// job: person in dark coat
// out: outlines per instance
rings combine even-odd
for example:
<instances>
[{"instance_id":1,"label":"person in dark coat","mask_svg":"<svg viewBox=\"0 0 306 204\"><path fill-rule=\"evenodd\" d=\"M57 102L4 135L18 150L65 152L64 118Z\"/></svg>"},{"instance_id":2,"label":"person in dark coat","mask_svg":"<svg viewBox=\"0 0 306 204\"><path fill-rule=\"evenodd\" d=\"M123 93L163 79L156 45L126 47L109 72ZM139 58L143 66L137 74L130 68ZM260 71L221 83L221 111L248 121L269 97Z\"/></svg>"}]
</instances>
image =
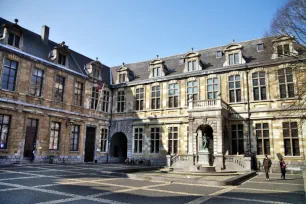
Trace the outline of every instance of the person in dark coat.
<instances>
[{"instance_id":1,"label":"person in dark coat","mask_svg":"<svg viewBox=\"0 0 306 204\"><path fill-rule=\"evenodd\" d=\"M280 162L281 174L281 179L284 179L285 181L286 168L286 164L284 160L283 161L283 157Z\"/></svg>"},{"instance_id":2,"label":"person in dark coat","mask_svg":"<svg viewBox=\"0 0 306 204\"><path fill-rule=\"evenodd\" d=\"M268 158L267 154L265 154L265 157L263 161L263 166L265 171L266 179L267 180L269 180L269 170L272 164L271 160Z\"/></svg>"}]
</instances>

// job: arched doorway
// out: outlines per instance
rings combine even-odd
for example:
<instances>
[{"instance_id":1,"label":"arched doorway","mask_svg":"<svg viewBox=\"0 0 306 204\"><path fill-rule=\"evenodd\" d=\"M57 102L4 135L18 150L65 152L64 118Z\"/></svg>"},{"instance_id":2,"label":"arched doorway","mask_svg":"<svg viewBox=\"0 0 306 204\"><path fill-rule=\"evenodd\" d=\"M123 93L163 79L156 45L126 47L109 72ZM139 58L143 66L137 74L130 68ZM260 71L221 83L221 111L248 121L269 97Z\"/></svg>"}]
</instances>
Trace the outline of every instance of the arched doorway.
<instances>
[{"instance_id":1,"label":"arched doorway","mask_svg":"<svg viewBox=\"0 0 306 204\"><path fill-rule=\"evenodd\" d=\"M127 138L125 134L121 132L116 132L112 137L110 147L110 154L112 158L112 161L117 162L124 162L127 157Z\"/></svg>"},{"instance_id":2,"label":"arched doorway","mask_svg":"<svg viewBox=\"0 0 306 204\"><path fill-rule=\"evenodd\" d=\"M197 129L197 139L196 137L197 144L196 144L198 148L197 151L197 152L201 150L202 150L202 138L205 134L206 138L206 147L208 151L209 155L209 163L211 167L213 164L213 155L214 149L213 134L213 130L211 126L207 124L201 124Z\"/></svg>"}]
</instances>

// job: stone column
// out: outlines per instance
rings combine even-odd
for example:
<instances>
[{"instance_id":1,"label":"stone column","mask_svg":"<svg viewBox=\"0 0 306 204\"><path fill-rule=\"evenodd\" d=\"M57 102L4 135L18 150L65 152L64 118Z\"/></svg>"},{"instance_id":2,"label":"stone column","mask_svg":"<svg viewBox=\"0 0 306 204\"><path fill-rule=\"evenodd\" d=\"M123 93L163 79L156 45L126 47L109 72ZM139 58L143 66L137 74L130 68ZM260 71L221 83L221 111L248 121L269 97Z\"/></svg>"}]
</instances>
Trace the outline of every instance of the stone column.
<instances>
[{"instance_id":1,"label":"stone column","mask_svg":"<svg viewBox=\"0 0 306 204\"><path fill-rule=\"evenodd\" d=\"M189 131L188 135L189 133L188 138L189 136L188 141L188 153L189 155L193 155L194 151L193 150L193 118L189 118Z\"/></svg>"},{"instance_id":2,"label":"stone column","mask_svg":"<svg viewBox=\"0 0 306 204\"><path fill-rule=\"evenodd\" d=\"M224 169L223 154L223 123L222 118L221 116L217 118L217 122L215 140L216 138L217 142L216 146L217 146L216 150L214 151L215 157L215 162L214 162L216 167L216 171L220 171L220 170Z\"/></svg>"}]
</instances>

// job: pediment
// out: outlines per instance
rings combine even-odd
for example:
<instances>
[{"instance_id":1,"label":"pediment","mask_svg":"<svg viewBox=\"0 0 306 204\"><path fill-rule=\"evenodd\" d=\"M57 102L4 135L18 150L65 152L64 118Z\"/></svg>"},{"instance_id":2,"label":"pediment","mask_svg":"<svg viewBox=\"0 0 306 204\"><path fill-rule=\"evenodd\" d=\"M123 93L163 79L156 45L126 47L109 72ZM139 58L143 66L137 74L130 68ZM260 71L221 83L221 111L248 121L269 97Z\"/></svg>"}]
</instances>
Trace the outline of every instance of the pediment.
<instances>
[{"instance_id":1,"label":"pediment","mask_svg":"<svg viewBox=\"0 0 306 204\"><path fill-rule=\"evenodd\" d=\"M242 45L234 43L233 43L229 45L224 49L224 52L232 51L233 50L241 49L244 47Z\"/></svg>"},{"instance_id":2,"label":"pediment","mask_svg":"<svg viewBox=\"0 0 306 204\"><path fill-rule=\"evenodd\" d=\"M155 65L162 64L165 62L163 60L159 59L155 59L151 61L150 64L151 65Z\"/></svg>"},{"instance_id":3,"label":"pediment","mask_svg":"<svg viewBox=\"0 0 306 204\"><path fill-rule=\"evenodd\" d=\"M130 71L130 70L123 62L122 65L116 70L117 72Z\"/></svg>"},{"instance_id":4,"label":"pediment","mask_svg":"<svg viewBox=\"0 0 306 204\"><path fill-rule=\"evenodd\" d=\"M291 41L295 38L288 35L281 35L272 40L272 42L278 42L287 41Z\"/></svg>"},{"instance_id":5,"label":"pediment","mask_svg":"<svg viewBox=\"0 0 306 204\"><path fill-rule=\"evenodd\" d=\"M184 60L185 59L196 57L199 57L200 55L200 53L196 52L189 52L184 56Z\"/></svg>"}]
</instances>

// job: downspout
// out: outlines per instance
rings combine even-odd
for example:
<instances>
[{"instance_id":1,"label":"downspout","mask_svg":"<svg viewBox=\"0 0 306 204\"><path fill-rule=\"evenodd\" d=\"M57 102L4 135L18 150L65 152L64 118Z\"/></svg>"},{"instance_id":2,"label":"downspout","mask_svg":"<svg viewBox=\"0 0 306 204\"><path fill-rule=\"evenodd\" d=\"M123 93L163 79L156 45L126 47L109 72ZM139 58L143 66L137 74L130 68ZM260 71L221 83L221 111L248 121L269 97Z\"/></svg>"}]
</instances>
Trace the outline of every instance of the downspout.
<instances>
[{"instance_id":1,"label":"downspout","mask_svg":"<svg viewBox=\"0 0 306 204\"><path fill-rule=\"evenodd\" d=\"M249 70L246 70L246 74L247 86L247 100L248 108L247 106L248 112L248 118L247 116L248 124L248 143L249 147L248 151L250 157L251 155L251 126L250 115L251 117L250 108L250 103L249 88L249 81L248 77L249 79L248 73L249 75Z\"/></svg>"},{"instance_id":2,"label":"downspout","mask_svg":"<svg viewBox=\"0 0 306 204\"><path fill-rule=\"evenodd\" d=\"M113 109L113 91L114 90L110 89L111 92L111 100L112 98L110 105L110 117L108 136L108 148L107 157L107 161L106 161L108 164L110 152L110 131L112 119ZM110 87L111 89L112 84L112 76L111 67L110 69Z\"/></svg>"}]
</instances>

